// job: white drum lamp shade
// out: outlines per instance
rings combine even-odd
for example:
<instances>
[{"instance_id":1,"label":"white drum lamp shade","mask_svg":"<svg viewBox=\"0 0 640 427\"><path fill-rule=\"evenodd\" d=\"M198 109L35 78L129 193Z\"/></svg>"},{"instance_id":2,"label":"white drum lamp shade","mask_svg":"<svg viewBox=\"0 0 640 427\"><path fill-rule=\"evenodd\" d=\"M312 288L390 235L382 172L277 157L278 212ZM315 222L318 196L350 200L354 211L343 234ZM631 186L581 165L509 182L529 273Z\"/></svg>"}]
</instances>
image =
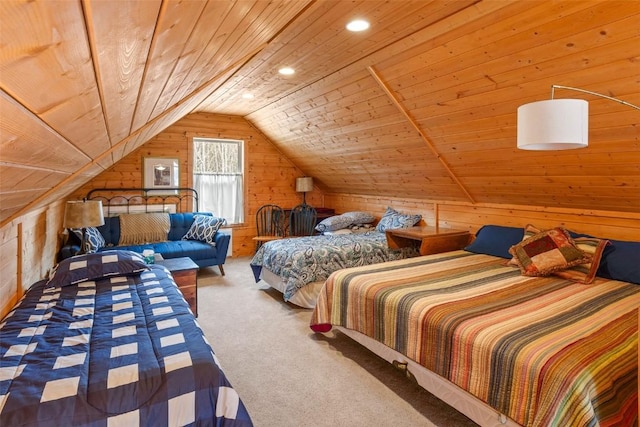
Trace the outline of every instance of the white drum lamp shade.
<instances>
[{"instance_id":1,"label":"white drum lamp shade","mask_svg":"<svg viewBox=\"0 0 640 427\"><path fill-rule=\"evenodd\" d=\"M552 99L527 104L520 106L517 111L517 148L525 150L564 150L588 147L588 102L580 99Z\"/></svg>"}]
</instances>

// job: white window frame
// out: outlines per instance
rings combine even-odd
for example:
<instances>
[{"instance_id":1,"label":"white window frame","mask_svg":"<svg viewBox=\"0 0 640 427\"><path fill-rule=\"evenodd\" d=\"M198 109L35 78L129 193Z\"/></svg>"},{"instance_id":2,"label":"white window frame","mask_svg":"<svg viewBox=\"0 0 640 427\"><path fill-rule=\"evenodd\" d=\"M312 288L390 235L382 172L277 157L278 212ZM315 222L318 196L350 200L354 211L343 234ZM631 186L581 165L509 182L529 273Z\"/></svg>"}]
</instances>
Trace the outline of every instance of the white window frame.
<instances>
[{"instance_id":1,"label":"white window frame","mask_svg":"<svg viewBox=\"0 0 640 427\"><path fill-rule=\"evenodd\" d=\"M215 215L226 219L229 226L243 224L245 215L245 181L244 177L245 171L245 144L243 140L201 137L193 136L192 141L192 158L193 166L191 170L192 185L199 194L199 210L205 212L211 212ZM203 173L199 171L199 162L197 158L200 143L214 143L233 144L239 147L238 154L239 158L235 170L231 169L220 172L214 171ZM216 168L216 164L210 167Z\"/></svg>"}]
</instances>

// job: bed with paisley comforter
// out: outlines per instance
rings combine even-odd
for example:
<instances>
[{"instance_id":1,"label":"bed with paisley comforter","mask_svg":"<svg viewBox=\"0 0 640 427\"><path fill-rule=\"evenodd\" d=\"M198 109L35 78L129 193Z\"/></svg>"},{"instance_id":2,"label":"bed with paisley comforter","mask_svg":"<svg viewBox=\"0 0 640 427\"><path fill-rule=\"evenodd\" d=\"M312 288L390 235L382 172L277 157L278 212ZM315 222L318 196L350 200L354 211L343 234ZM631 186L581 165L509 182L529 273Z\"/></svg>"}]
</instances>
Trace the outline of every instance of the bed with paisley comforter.
<instances>
[{"instance_id":1,"label":"bed with paisley comforter","mask_svg":"<svg viewBox=\"0 0 640 427\"><path fill-rule=\"evenodd\" d=\"M276 240L263 244L254 256L250 264L252 268L256 282L263 280L272 287L282 292L284 300L305 308L313 308L321 286L332 272L343 268L370 265L419 255L417 249L412 247L395 250L388 248L385 232L369 231L361 233L311 236Z\"/></svg>"}]
</instances>

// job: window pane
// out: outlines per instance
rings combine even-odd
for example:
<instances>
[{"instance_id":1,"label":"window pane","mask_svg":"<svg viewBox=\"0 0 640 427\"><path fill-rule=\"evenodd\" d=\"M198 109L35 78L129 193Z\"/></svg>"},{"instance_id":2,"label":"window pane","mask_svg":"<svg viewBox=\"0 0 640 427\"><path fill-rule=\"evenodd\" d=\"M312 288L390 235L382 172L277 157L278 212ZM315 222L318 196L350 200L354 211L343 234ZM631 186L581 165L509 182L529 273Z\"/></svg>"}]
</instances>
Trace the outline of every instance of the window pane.
<instances>
[{"instance_id":1,"label":"window pane","mask_svg":"<svg viewBox=\"0 0 640 427\"><path fill-rule=\"evenodd\" d=\"M194 152L194 162L193 177L194 187L200 196L200 210L208 211L219 217L224 217L229 225L244 222L243 211L243 141L200 138L194 138L193 146Z\"/></svg>"}]
</instances>

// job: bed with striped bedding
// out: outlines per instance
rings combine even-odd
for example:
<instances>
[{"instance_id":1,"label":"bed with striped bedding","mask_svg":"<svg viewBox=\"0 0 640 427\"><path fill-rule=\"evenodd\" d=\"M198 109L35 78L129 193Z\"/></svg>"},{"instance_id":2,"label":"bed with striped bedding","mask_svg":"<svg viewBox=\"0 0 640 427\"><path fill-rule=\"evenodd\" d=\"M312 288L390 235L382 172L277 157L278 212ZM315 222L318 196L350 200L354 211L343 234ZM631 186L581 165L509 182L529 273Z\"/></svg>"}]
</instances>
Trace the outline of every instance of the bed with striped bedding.
<instances>
[{"instance_id":1,"label":"bed with striped bedding","mask_svg":"<svg viewBox=\"0 0 640 427\"><path fill-rule=\"evenodd\" d=\"M638 309L640 305L640 286L629 283L599 278L587 286L557 277L524 277L503 258L461 251L440 254L341 270L332 274L322 289L311 319L311 328L316 332L328 332L334 325L359 332L406 356L413 361L464 390L520 425L531 426L638 425Z\"/></svg>"}]
</instances>

